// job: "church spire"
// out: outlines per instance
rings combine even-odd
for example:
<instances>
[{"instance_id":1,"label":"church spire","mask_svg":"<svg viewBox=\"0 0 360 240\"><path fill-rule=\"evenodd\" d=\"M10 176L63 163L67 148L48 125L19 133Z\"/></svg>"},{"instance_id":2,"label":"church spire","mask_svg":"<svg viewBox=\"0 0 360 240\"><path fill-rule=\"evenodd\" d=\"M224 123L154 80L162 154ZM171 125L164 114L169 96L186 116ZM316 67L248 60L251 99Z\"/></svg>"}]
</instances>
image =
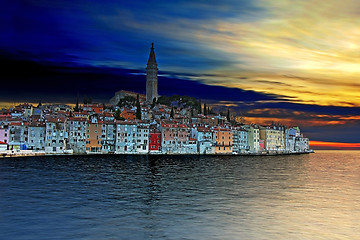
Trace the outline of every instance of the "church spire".
<instances>
[{"instance_id":1,"label":"church spire","mask_svg":"<svg viewBox=\"0 0 360 240\"><path fill-rule=\"evenodd\" d=\"M146 100L148 103L152 103L154 98L158 99L158 93L157 80L158 82L157 73L158 71L157 64L155 56L154 47L154 43L152 43L152 45L147 65L146 70Z\"/></svg>"},{"instance_id":2,"label":"church spire","mask_svg":"<svg viewBox=\"0 0 360 240\"><path fill-rule=\"evenodd\" d=\"M147 65L149 66L152 65L157 65L155 54L154 49L154 43L152 43L152 45L148 61Z\"/></svg>"}]
</instances>

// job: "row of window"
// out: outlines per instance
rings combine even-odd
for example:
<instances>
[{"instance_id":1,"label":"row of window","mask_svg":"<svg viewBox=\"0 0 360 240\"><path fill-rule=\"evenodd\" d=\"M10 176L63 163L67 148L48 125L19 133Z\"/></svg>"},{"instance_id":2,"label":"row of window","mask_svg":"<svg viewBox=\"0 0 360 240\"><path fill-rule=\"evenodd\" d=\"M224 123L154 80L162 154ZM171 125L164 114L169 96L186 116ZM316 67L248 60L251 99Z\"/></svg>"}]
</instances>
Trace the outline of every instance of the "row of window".
<instances>
[{"instance_id":1,"label":"row of window","mask_svg":"<svg viewBox=\"0 0 360 240\"><path fill-rule=\"evenodd\" d=\"M218 136L216 134L215 138L218 139ZM223 137L222 135L222 139L225 139L224 135ZM229 136L229 139L231 139L231 136Z\"/></svg>"}]
</instances>

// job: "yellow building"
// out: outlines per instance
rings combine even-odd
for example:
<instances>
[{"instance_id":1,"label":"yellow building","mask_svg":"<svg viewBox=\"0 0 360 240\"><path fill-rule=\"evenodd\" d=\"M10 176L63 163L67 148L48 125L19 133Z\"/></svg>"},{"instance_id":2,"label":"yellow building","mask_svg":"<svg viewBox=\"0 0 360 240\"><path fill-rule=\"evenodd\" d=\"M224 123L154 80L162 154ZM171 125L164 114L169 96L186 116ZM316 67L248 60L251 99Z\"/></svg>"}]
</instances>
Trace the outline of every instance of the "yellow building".
<instances>
[{"instance_id":1,"label":"yellow building","mask_svg":"<svg viewBox=\"0 0 360 240\"><path fill-rule=\"evenodd\" d=\"M233 134L231 130L230 129L220 128L216 128L214 129L215 143L215 154L232 154L233 149Z\"/></svg>"},{"instance_id":2,"label":"yellow building","mask_svg":"<svg viewBox=\"0 0 360 240\"><path fill-rule=\"evenodd\" d=\"M285 150L285 140L284 131L283 127L272 126L270 127L260 127L260 139L264 140L265 144L265 147L264 145L266 151L274 152L275 151L280 152Z\"/></svg>"}]
</instances>

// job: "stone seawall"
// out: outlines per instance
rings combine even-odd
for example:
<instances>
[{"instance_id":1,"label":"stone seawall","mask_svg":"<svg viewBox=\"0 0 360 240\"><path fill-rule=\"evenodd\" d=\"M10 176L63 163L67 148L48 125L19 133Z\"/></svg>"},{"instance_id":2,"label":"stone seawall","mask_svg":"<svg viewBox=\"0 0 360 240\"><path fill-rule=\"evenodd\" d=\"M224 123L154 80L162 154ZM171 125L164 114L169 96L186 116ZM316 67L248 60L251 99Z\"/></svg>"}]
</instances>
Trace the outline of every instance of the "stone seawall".
<instances>
[{"instance_id":1,"label":"stone seawall","mask_svg":"<svg viewBox=\"0 0 360 240\"><path fill-rule=\"evenodd\" d=\"M218 156L269 156L288 155L305 154L314 153L314 150L310 150L303 152L273 152L251 153L244 153L234 154L236 153L228 154L202 154L196 153L192 154L166 153L90 153L78 154L70 152L60 153L47 153L43 151L20 150L14 151L7 150L7 151L0 151L0 157L18 157L41 156L67 156L72 155L76 156L81 155L138 155L142 156L149 155L153 156L172 155L195 155Z\"/></svg>"}]
</instances>

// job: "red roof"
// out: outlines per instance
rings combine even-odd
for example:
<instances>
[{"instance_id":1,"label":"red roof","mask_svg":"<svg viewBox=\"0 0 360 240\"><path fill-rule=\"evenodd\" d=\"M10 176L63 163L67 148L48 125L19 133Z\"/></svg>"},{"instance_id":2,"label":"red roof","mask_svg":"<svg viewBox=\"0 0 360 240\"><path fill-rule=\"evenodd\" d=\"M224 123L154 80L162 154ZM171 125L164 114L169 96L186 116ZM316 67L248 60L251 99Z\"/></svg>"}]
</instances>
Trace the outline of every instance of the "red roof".
<instances>
[{"instance_id":1,"label":"red roof","mask_svg":"<svg viewBox=\"0 0 360 240\"><path fill-rule=\"evenodd\" d=\"M121 125L135 125L138 123L131 121L126 121L118 120L117 119L116 124Z\"/></svg>"},{"instance_id":2,"label":"red roof","mask_svg":"<svg viewBox=\"0 0 360 240\"><path fill-rule=\"evenodd\" d=\"M202 132L211 132L211 129L203 127L199 127L198 126L197 131Z\"/></svg>"},{"instance_id":3,"label":"red roof","mask_svg":"<svg viewBox=\"0 0 360 240\"><path fill-rule=\"evenodd\" d=\"M9 145L7 143L0 141L0 144L3 145Z\"/></svg>"},{"instance_id":4,"label":"red roof","mask_svg":"<svg viewBox=\"0 0 360 240\"><path fill-rule=\"evenodd\" d=\"M27 122L10 122L10 125L13 126L26 126L30 124Z\"/></svg>"},{"instance_id":5,"label":"red roof","mask_svg":"<svg viewBox=\"0 0 360 240\"><path fill-rule=\"evenodd\" d=\"M220 128L216 128L213 130L218 131L232 131L230 129Z\"/></svg>"},{"instance_id":6,"label":"red roof","mask_svg":"<svg viewBox=\"0 0 360 240\"><path fill-rule=\"evenodd\" d=\"M87 121L87 118L79 117L69 117L68 120L71 121L78 121L83 122Z\"/></svg>"},{"instance_id":7,"label":"red roof","mask_svg":"<svg viewBox=\"0 0 360 240\"><path fill-rule=\"evenodd\" d=\"M56 123L59 122L63 123L65 122L65 118L63 117L47 117L46 120L48 122Z\"/></svg>"}]
</instances>

